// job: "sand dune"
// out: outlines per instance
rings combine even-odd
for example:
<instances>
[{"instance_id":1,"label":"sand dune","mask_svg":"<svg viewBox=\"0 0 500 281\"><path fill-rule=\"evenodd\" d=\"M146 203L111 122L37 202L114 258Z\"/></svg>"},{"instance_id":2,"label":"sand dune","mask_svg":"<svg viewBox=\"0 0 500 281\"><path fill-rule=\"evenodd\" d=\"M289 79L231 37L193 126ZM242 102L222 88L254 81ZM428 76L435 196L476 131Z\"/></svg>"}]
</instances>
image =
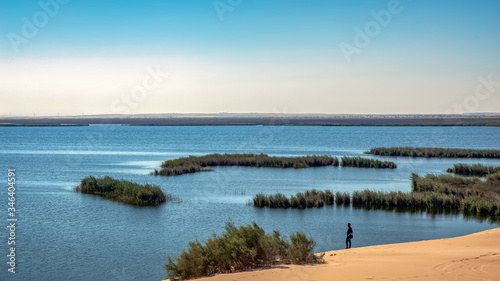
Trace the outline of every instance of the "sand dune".
<instances>
[{"instance_id":1,"label":"sand dune","mask_svg":"<svg viewBox=\"0 0 500 281\"><path fill-rule=\"evenodd\" d=\"M397 244L384 245L326 252L325 256L326 264L307 266L286 265L275 268L220 275L195 280L199 281L231 281L235 280L276 281L288 281L373 280L451 280L455 281L468 280L500 280L500 228L498 228L461 237Z\"/></svg>"}]
</instances>

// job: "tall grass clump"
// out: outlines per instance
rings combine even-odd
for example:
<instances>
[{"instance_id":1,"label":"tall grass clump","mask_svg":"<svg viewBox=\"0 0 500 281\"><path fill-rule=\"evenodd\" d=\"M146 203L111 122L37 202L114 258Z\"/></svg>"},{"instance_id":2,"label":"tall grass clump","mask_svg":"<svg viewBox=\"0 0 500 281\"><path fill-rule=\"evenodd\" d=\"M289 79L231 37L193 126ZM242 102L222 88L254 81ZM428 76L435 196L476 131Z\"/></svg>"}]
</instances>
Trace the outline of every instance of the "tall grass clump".
<instances>
[{"instance_id":1,"label":"tall grass clump","mask_svg":"<svg viewBox=\"0 0 500 281\"><path fill-rule=\"evenodd\" d=\"M408 193L398 192L390 192L388 193L365 190L363 191L357 191L353 193L353 205L372 208L401 208L425 210L430 210L434 211L443 209L448 210L459 210L461 202L459 197L440 193L430 192L421 193L417 192Z\"/></svg>"},{"instance_id":2,"label":"tall grass clump","mask_svg":"<svg viewBox=\"0 0 500 281\"><path fill-rule=\"evenodd\" d=\"M462 198L466 196L470 195L471 192L476 191L481 185L481 180L477 178L467 178L458 176L448 175L439 175L429 174L424 177L421 177L413 172L411 176L412 188L412 192L434 192L447 194L458 195Z\"/></svg>"},{"instance_id":3,"label":"tall grass clump","mask_svg":"<svg viewBox=\"0 0 500 281\"><path fill-rule=\"evenodd\" d=\"M172 176L203 171L207 171L206 167L225 166L263 167L274 168L303 168L329 166L339 166L339 159L329 156L318 156L286 157L272 157L265 154L211 154L203 156L190 156L166 161L161 164L161 170L156 170L151 174L163 176Z\"/></svg>"},{"instance_id":4,"label":"tall grass clump","mask_svg":"<svg viewBox=\"0 0 500 281\"><path fill-rule=\"evenodd\" d=\"M313 252L315 244L314 240L306 237L304 233L299 232L292 234L289 241L277 231L268 234L254 222L250 225L236 227L231 223L227 223L223 234L213 236L203 243L197 242L190 242L187 251L183 251L177 258L168 257L168 262L164 266L167 272L167 278L182 280L207 276L218 273L225 273L234 272L272 265L279 259L286 263L300 264L321 262L321 257L315 256Z\"/></svg>"},{"instance_id":5,"label":"tall grass clump","mask_svg":"<svg viewBox=\"0 0 500 281\"><path fill-rule=\"evenodd\" d=\"M361 157L342 157L341 162L341 166L346 167L372 168L388 168L392 169L397 168L397 166L394 162L386 161L382 161L374 159L370 159Z\"/></svg>"},{"instance_id":6,"label":"tall grass clump","mask_svg":"<svg viewBox=\"0 0 500 281\"><path fill-rule=\"evenodd\" d=\"M373 148L369 151L364 153L369 154L384 156L393 156L414 157L437 158L481 158L500 159L500 150L491 150L469 149L438 148L405 147L392 147L388 148L384 147L376 147L378 148Z\"/></svg>"},{"instance_id":7,"label":"tall grass clump","mask_svg":"<svg viewBox=\"0 0 500 281\"><path fill-rule=\"evenodd\" d=\"M280 193L272 195L257 194L253 199L253 205L256 207L283 208L296 208L298 209L315 208L323 207L325 205L334 205L334 196L333 192L329 190L325 191L319 191L314 189L303 192L300 192L295 195L293 195L289 198Z\"/></svg>"},{"instance_id":8,"label":"tall grass clump","mask_svg":"<svg viewBox=\"0 0 500 281\"><path fill-rule=\"evenodd\" d=\"M335 197L331 191L324 192L315 190L300 192L288 198L282 194L269 195L259 194L255 196L253 201L255 207L286 208L297 208L302 209L332 205L334 201L337 206L349 206L352 201L352 206L373 209L378 209L406 211L426 211L430 213L439 213L443 212L456 213L462 212L465 216L486 217L492 221L500 221L500 171L486 176L484 180L474 177L474 178L443 174L438 175L428 174L424 178L415 173L411 174L411 192L387 192L366 190L354 192L351 197L349 193L336 192Z\"/></svg>"},{"instance_id":9,"label":"tall grass clump","mask_svg":"<svg viewBox=\"0 0 500 281\"><path fill-rule=\"evenodd\" d=\"M161 204L174 199L174 198L171 194L166 195L158 186L146 184L147 185L142 185L129 181L123 180L117 180L107 176L103 178L96 178L91 176L83 179L80 185L75 188L76 191L81 193L97 195L110 200L116 201L135 206L157 206Z\"/></svg>"},{"instance_id":10,"label":"tall grass clump","mask_svg":"<svg viewBox=\"0 0 500 281\"><path fill-rule=\"evenodd\" d=\"M473 216L488 217L492 217L496 218L500 217L500 205L498 201L490 198L483 198L476 196L472 197L469 197L463 200L463 211L465 215Z\"/></svg>"},{"instance_id":11,"label":"tall grass clump","mask_svg":"<svg viewBox=\"0 0 500 281\"><path fill-rule=\"evenodd\" d=\"M459 164L455 164L453 168L446 169L448 173L453 173L458 175L469 176L478 176L480 177L495 173L500 172L500 167L494 166L484 166L480 164L469 165L460 163Z\"/></svg>"},{"instance_id":12,"label":"tall grass clump","mask_svg":"<svg viewBox=\"0 0 500 281\"><path fill-rule=\"evenodd\" d=\"M444 175L428 175L421 177L412 173L412 193L429 194L435 194L442 197L433 199L434 206L440 206L442 200L445 206L451 205L457 210L462 212L466 215L471 215L488 216L493 219L500 219L500 172L488 175L484 181L476 177L472 178L465 178L460 176Z\"/></svg>"},{"instance_id":13,"label":"tall grass clump","mask_svg":"<svg viewBox=\"0 0 500 281\"><path fill-rule=\"evenodd\" d=\"M335 203L338 205L344 205L349 206L351 201L351 199L350 194L346 192L342 193L340 192L336 192L335 197Z\"/></svg>"}]
</instances>

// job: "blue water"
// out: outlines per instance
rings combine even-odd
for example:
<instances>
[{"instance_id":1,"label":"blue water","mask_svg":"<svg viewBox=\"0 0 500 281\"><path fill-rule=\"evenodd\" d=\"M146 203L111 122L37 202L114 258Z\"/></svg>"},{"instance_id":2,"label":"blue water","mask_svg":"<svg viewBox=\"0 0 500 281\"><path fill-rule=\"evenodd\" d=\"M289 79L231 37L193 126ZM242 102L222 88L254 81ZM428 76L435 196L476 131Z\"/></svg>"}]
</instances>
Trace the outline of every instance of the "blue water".
<instances>
[{"instance_id":1,"label":"blue water","mask_svg":"<svg viewBox=\"0 0 500 281\"><path fill-rule=\"evenodd\" d=\"M410 173L442 173L456 162L500 165L498 160L469 160L372 157L397 162L396 170L384 170L328 167L296 170L228 167L209 172L171 177L156 177L149 175L162 161L184 156L214 153L265 153L271 155L293 156L306 155L361 156L363 152L377 146L407 146L500 149L500 127L283 127L249 126L164 127L104 126L83 127L0 127L0 181L4 191L0 191L0 220L7 226L7 169L15 167L17 187L16 274L7 273L8 235L6 227L0 227L0 272L0 280L161 280L166 276L162 267L169 255L174 256L187 247L189 241L204 240L214 232L220 233L228 220L240 225L254 221L268 231L275 229L287 235L296 231L304 231L317 241L316 252L343 248L347 221L351 222L355 233L353 247L458 236L496 227L487 221L467 220L460 215L445 215L415 214L330 207L307 210L275 210L255 208L247 203L255 194L280 192L288 195L313 188L350 192L363 189L410 191ZM158 184L165 192L178 196L181 201L154 208L137 208L74 192L74 188L85 176L101 177L107 175L137 182Z\"/></svg>"}]
</instances>

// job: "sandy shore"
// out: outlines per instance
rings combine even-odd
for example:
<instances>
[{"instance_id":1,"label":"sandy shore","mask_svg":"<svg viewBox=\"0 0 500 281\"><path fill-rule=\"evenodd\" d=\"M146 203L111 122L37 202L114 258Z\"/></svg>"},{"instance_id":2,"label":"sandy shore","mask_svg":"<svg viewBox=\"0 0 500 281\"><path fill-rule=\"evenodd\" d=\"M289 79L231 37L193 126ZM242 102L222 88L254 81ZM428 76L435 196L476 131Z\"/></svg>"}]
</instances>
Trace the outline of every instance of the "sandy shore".
<instances>
[{"instance_id":1,"label":"sandy shore","mask_svg":"<svg viewBox=\"0 0 500 281\"><path fill-rule=\"evenodd\" d=\"M325 256L326 264L307 266L286 265L275 268L220 275L206 278L195 279L199 281L229 281L238 280L275 281L288 280L292 281L369 280L451 280L455 281L466 280L500 280L500 228L460 237L398 244L383 245L326 252Z\"/></svg>"}]
</instances>

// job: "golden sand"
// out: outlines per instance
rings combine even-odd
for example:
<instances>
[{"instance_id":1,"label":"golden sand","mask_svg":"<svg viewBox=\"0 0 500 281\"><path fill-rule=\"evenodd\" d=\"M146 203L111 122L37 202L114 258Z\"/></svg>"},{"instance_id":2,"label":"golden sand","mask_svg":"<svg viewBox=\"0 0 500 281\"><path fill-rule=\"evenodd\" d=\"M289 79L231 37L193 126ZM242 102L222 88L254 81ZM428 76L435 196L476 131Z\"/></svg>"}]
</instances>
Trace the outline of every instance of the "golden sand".
<instances>
[{"instance_id":1,"label":"golden sand","mask_svg":"<svg viewBox=\"0 0 500 281\"><path fill-rule=\"evenodd\" d=\"M195 279L199 281L286 281L299 281L362 280L451 280L455 281L470 280L500 280L500 228L498 228L460 237L396 244L383 245L325 252L325 264L300 266L296 265L283 265L271 268L227 274L222 274L210 277Z\"/></svg>"}]
</instances>

